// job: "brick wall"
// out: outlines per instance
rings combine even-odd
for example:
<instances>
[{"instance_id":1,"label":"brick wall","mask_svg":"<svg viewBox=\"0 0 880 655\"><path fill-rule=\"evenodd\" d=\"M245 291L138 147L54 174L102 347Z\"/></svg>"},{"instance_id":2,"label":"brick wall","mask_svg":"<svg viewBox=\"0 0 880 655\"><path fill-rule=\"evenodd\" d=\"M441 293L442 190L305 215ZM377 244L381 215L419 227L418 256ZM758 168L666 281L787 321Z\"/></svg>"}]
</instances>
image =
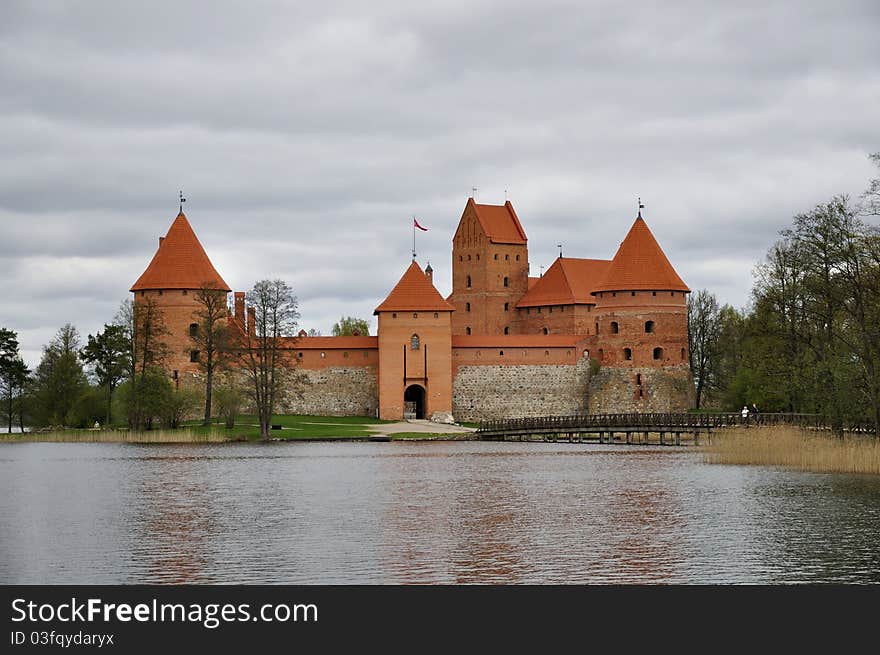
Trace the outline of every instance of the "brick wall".
<instances>
[{"instance_id":1,"label":"brick wall","mask_svg":"<svg viewBox=\"0 0 880 655\"><path fill-rule=\"evenodd\" d=\"M453 384L453 413L456 421L473 421L530 416L585 414L588 406L589 362L582 358L575 364L520 365L503 365L499 364L459 366Z\"/></svg>"},{"instance_id":2,"label":"brick wall","mask_svg":"<svg viewBox=\"0 0 880 655\"><path fill-rule=\"evenodd\" d=\"M602 367L589 381L589 412L593 414L610 413L654 412L683 412L692 407L693 387L691 375L688 366L684 366L620 368L616 367Z\"/></svg>"},{"instance_id":3,"label":"brick wall","mask_svg":"<svg viewBox=\"0 0 880 655\"><path fill-rule=\"evenodd\" d=\"M282 396L279 410L285 413L330 416L376 416L378 405L378 368L374 366L361 366L357 367L327 367L319 369L297 369L296 374L304 379L304 383L293 384L298 392L293 391L289 385Z\"/></svg>"}]
</instances>

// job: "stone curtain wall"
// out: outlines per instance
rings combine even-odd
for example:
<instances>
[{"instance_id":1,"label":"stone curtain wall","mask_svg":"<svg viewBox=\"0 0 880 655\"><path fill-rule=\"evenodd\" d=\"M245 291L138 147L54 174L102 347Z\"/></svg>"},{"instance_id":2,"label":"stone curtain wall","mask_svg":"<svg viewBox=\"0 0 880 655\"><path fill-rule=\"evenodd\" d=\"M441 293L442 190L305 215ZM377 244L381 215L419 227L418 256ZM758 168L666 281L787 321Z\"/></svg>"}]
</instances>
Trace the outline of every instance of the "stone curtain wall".
<instances>
[{"instance_id":1,"label":"stone curtain wall","mask_svg":"<svg viewBox=\"0 0 880 655\"><path fill-rule=\"evenodd\" d=\"M567 415L586 413L588 406L587 397L590 373L588 360L582 359L575 365L497 365L459 366L453 385L453 414L456 421L473 421L534 416Z\"/></svg>"},{"instance_id":2,"label":"stone curtain wall","mask_svg":"<svg viewBox=\"0 0 880 655\"><path fill-rule=\"evenodd\" d=\"M375 417L378 409L378 373L376 367L332 367L319 370L309 370L297 369L296 373L301 379L301 383L295 383L285 390L281 404L284 413L327 416L364 416Z\"/></svg>"},{"instance_id":3,"label":"stone curtain wall","mask_svg":"<svg viewBox=\"0 0 880 655\"><path fill-rule=\"evenodd\" d=\"M693 386L690 372L688 366L673 366L660 368L650 367L617 368L611 367L602 367L591 379L589 385L589 413L594 414L610 413L659 412L685 412L692 406Z\"/></svg>"}]
</instances>

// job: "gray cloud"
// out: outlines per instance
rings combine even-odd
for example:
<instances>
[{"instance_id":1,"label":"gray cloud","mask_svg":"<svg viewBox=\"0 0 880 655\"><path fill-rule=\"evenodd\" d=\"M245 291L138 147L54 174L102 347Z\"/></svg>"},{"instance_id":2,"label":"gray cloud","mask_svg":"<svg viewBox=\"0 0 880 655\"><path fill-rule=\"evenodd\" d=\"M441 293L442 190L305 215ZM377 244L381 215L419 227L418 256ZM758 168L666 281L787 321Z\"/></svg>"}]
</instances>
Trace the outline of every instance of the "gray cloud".
<instances>
[{"instance_id":1,"label":"gray cloud","mask_svg":"<svg viewBox=\"0 0 880 655\"><path fill-rule=\"evenodd\" d=\"M880 43L876 38L880 7L876 2L792 2L771 3L461 2L432 3L132 2L3 3L0 9L0 287L4 300L0 323L19 330L30 361L60 324L74 321L85 335L108 321L147 262L176 212L176 192L185 188L188 215L221 274L238 290L265 276L291 282L301 301L302 325L326 332L341 313L369 316L408 264L413 213L431 230L418 236L420 261L431 260L439 290L449 293L450 240L471 185L481 202L502 202L507 189L529 236L532 273L553 262L559 241L570 256L611 258L634 218L635 196L644 197L648 222L676 268L693 289L708 287L734 306L747 303L752 268L792 216L837 193L858 194L876 173L864 155L879 149L875 108L880 105Z\"/></svg>"}]
</instances>

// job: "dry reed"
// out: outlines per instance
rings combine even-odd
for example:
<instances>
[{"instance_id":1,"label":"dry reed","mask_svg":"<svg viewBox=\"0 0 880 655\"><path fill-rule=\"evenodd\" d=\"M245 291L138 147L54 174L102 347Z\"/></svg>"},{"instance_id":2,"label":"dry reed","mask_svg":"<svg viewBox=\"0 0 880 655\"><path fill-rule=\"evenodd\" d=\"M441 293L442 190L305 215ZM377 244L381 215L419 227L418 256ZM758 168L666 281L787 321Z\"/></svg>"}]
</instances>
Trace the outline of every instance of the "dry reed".
<instances>
[{"instance_id":1,"label":"dry reed","mask_svg":"<svg viewBox=\"0 0 880 655\"><path fill-rule=\"evenodd\" d=\"M872 436L860 435L845 435L840 438L828 433L781 425L775 426L724 429L713 434L711 442L703 447L707 462L724 464L778 466L807 471L820 472L880 474L880 440Z\"/></svg>"},{"instance_id":2,"label":"dry reed","mask_svg":"<svg viewBox=\"0 0 880 655\"><path fill-rule=\"evenodd\" d=\"M0 434L0 442L57 442L80 443L158 443L168 444L175 443L216 443L225 442L230 439L224 434L217 432L196 432L188 430L154 430L138 432L121 430L85 430L81 431L57 432L30 432L22 434Z\"/></svg>"}]
</instances>

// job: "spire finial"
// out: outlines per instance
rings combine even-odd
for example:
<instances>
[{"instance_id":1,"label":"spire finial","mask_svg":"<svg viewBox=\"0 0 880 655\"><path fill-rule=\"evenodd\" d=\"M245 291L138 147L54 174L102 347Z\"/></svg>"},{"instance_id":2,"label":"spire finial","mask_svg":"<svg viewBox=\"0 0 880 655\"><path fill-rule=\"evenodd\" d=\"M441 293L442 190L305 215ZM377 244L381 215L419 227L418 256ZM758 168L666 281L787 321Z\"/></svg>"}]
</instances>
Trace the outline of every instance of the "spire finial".
<instances>
[{"instance_id":1,"label":"spire finial","mask_svg":"<svg viewBox=\"0 0 880 655\"><path fill-rule=\"evenodd\" d=\"M508 200L508 189L505 189L504 192L504 194L505 204Z\"/></svg>"},{"instance_id":2,"label":"spire finial","mask_svg":"<svg viewBox=\"0 0 880 655\"><path fill-rule=\"evenodd\" d=\"M187 200L183 197L182 190L180 190L179 193L179 198L180 204L179 209L179 213L183 213L182 210L183 202L184 204Z\"/></svg>"},{"instance_id":3,"label":"spire finial","mask_svg":"<svg viewBox=\"0 0 880 655\"><path fill-rule=\"evenodd\" d=\"M562 243L558 243L557 246L559 249L559 258L563 258Z\"/></svg>"},{"instance_id":4,"label":"spire finial","mask_svg":"<svg viewBox=\"0 0 880 655\"><path fill-rule=\"evenodd\" d=\"M640 196L638 199L638 218L642 218L641 214L641 210L645 208L645 206L642 202Z\"/></svg>"},{"instance_id":5,"label":"spire finial","mask_svg":"<svg viewBox=\"0 0 880 655\"><path fill-rule=\"evenodd\" d=\"M471 197L475 200L476 193L478 189L476 186L472 187L472 192Z\"/></svg>"}]
</instances>

